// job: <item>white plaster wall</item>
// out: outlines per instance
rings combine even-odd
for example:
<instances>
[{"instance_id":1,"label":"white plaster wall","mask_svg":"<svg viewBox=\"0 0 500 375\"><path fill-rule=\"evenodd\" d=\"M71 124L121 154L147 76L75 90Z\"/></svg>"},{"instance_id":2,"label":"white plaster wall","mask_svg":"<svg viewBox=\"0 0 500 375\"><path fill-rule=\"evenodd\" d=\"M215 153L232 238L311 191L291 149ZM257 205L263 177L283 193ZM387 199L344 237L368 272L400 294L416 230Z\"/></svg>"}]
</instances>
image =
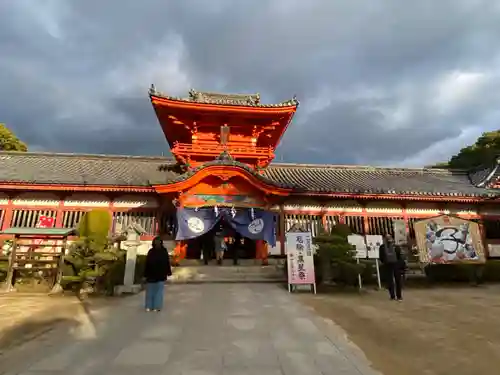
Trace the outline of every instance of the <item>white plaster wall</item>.
<instances>
[{"instance_id":1,"label":"white plaster wall","mask_svg":"<svg viewBox=\"0 0 500 375\"><path fill-rule=\"evenodd\" d=\"M326 205L325 204L325 208L329 213L333 214L336 212L362 212L362 207L358 202L350 200L345 200L347 201L335 201L331 202Z\"/></svg>"},{"instance_id":2,"label":"white plaster wall","mask_svg":"<svg viewBox=\"0 0 500 375\"><path fill-rule=\"evenodd\" d=\"M6 205L7 203L8 205L9 197L6 195L8 194L0 193L0 204Z\"/></svg>"},{"instance_id":3,"label":"white plaster wall","mask_svg":"<svg viewBox=\"0 0 500 375\"><path fill-rule=\"evenodd\" d=\"M64 202L64 206L69 207L109 207L111 201L105 195L99 194L94 194L76 193L66 198Z\"/></svg>"},{"instance_id":4,"label":"white plaster wall","mask_svg":"<svg viewBox=\"0 0 500 375\"><path fill-rule=\"evenodd\" d=\"M367 205L366 208L367 213L387 213L402 214L403 210L402 206L392 202L372 202Z\"/></svg>"},{"instance_id":5,"label":"white plaster wall","mask_svg":"<svg viewBox=\"0 0 500 375\"><path fill-rule=\"evenodd\" d=\"M158 200L154 197L143 195L124 195L115 199L113 203L114 207L121 208L141 208L139 207L148 208L158 208L159 204Z\"/></svg>"},{"instance_id":6,"label":"white plaster wall","mask_svg":"<svg viewBox=\"0 0 500 375\"><path fill-rule=\"evenodd\" d=\"M414 213L418 214L439 215L441 211L440 210L437 205L436 205L432 203L420 202L422 203L416 202L409 202L407 206L407 213L410 214Z\"/></svg>"},{"instance_id":7,"label":"white plaster wall","mask_svg":"<svg viewBox=\"0 0 500 375\"><path fill-rule=\"evenodd\" d=\"M451 214L458 215L463 214L476 215L478 212L477 208L472 205L448 205L446 208L445 213L449 213Z\"/></svg>"},{"instance_id":8,"label":"white plaster wall","mask_svg":"<svg viewBox=\"0 0 500 375\"><path fill-rule=\"evenodd\" d=\"M46 206L53 207L59 205L60 199L55 194L47 193L22 193L12 200L13 206Z\"/></svg>"},{"instance_id":9,"label":"white plaster wall","mask_svg":"<svg viewBox=\"0 0 500 375\"><path fill-rule=\"evenodd\" d=\"M294 213L298 213L302 212L306 213L311 212L318 212L318 213L322 211L322 207L318 205L307 205L291 204L283 206L286 214L288 210Z\"/></svg>"}]
</instances>

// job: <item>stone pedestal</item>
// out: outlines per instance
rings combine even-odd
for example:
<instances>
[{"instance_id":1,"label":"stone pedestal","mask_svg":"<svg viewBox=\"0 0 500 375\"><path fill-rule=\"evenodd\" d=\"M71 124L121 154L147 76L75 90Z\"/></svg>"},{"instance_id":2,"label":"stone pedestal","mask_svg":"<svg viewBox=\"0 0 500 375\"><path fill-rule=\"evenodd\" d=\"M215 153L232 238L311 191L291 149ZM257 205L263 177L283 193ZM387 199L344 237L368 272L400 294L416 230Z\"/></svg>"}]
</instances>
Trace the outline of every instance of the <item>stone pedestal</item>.
<instances>
[{"instance_id":1,"label":"stone pedestal","mask_svg":"<svg viewBox=\"0 0 500 375\"><path fill-rule=\"evenodd\" d=\"M115 294L120 295L126 293L137 293L141 290L141 286L135 283L135 273L137 258L137 250L140 243L139 236L135 233L127 233L127 240L122 243L123 246L126 251L126 257L125 272L124 276L123 285L119 286L115 288Z\"/></svg>"},{"instance_id":2,"label":"stone pedestal","mask_svg":"<svg viewBox=\"0 0 500 375\"><path fill-rule=\"evenodd\" d=\"M124 244L127 250L126 257L126 261L124 279L123 285L126 287L130 287L134 285L135 271L137 259L137 248L140 243L126 241Z\"/></svg>"}]
</instances>

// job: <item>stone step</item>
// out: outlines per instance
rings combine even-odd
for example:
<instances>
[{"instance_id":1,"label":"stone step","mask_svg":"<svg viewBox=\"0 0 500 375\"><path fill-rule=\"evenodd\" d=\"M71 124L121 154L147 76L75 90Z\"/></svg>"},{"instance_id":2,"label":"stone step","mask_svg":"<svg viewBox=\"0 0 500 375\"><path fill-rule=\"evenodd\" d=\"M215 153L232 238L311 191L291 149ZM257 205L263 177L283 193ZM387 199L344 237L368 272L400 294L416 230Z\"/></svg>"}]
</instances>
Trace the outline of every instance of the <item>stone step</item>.
<instances>
[{"instance_id":1,"label":"stone step","mask_svg":"<svg viewBox=\"0 0 500 375\"><path fill-rule=\"evenodd\" d=\"M172 277L168 279L170 283L277 283L286 282L286 276L281 268L274 265L268 266L221 266L209 265L207 266L183 266L174 268Z\"/></svg>"},{"instance_id":2,"label":"stone step","mask_svg":"<svg viewBox=\"0 0 500 375\"><path fill-rule=\"evenodd\" d=\"M263 261L259 259L238 259L238 266L261 266ZM200 266L204 265L203 260L199 259L184 259L180 261L180 266ZM285 260L278 258L268 258L268 265L283 265ZM223 266L233 266L233 261L230 259L223 259ZM209 261L209 265L216 265L216 261L212 259Z\"/></svg>"}]
</instances>

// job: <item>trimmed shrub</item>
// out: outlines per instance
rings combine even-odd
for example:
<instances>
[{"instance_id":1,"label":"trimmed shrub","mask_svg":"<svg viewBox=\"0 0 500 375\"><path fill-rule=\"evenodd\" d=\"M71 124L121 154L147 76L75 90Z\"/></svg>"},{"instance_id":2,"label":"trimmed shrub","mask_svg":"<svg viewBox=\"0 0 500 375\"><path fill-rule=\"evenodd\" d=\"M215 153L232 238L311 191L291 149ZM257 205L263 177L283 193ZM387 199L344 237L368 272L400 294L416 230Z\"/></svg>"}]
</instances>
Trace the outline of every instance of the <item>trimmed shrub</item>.
<instances>
[{"instance_id":1,"label":"trimmed shrub","mask_svg":"<svg viewBox=\"0 0 500 375\"><path fill-rule=\"evenodd\" d=\"M355 285L358 281L358 277L363 271L366 265L362 263L358 264L354 258L355 252L355 247L348 243L347 237L351 232L350 228L344 224L338 224L332 230L330 234L322 234L314 238L313 241L318 247L318 251L317 270L320 270L322 283L329 283L333 282L336 284L350 286Z\"/></svg>"}]
</instances>

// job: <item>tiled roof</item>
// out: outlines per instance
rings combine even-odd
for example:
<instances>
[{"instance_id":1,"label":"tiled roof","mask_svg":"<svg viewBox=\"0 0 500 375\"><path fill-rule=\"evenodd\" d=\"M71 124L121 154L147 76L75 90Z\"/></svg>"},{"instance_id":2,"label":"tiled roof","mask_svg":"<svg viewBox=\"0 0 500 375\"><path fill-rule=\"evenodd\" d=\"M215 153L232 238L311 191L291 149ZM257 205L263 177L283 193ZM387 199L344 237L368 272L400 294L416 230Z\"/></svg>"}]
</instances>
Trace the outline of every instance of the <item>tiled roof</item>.
<instances>
[{"instance_id":1,"label":"tiled roof","mask_svg":"<svg viewBox=\"0 0 500 375\"><path fill-rule=\"evenodd\" d=\"M495 191L474 186L471 182L466 172L437 169L382 168L355 166L280 164L272 164L259 176L267 182L280 186L293 188L296 192L325 193L393 194L404 194L420 196L458 196L475 197L496 195ZM67 154L0 152L0 182L36 183L41 184L112 185L145 187L157 184L171 183L189 177L189 173L181 175L164 167L174 163L173 159L165 157L146 157L124 156ZM220 160L211 163L225 163L240 164L234 161Z\"/></svg>"},{"instance_id":2,"label":"tiled roof","mask_svg":"<svg viewBox=\"0 0 500 375\"><path fill-rule=\"evenodd\" d=\"M479 168L473 170L469 172L469 177L472 183L473 184L480 187L488 187L495 183L500 177L500 159L488 166Z\"/></svg>"},{"instance_id":3,"label":"tiled roof","mask_svg":"<svg viewBox=\"0 0 500 375\"><path fill-rule=\"evenodd\" d=\"M282 181L287 180L292 181L296 188L303 191L323 193L327 192L344 193L375 194L398 194L422 196L482 196L497 195L494 191L474 186L470 181L466 172L441 169L393 168L361 166L315 165L280 164L269 167L263 174L274 181Z\"/></svg>"},{"instance_id":4,"label":"tiled roof","mask_svg":"<svg viewBox=\"0 0 500 375\"><path fill-rule=\"evenodd\" d=\"M148 95L171 100L183 102L188 102L232 106L242 106L268 108L279 107L297 106L299 102L295 97L291 99L275 104L262 104L260 101L260 94L226 94L206 92L197 91L192 89L188 92L188 97L184 98L167 95L157 90L152 84Z\"/></svg>"},{"instance_id":5,"label":"tiled roof","mask_svg":"<svg viewBox=\"0 0 500 375\"><path fill-rule=\"evenodd\" d=\"M17 182L47 184L105 185L117 185L148 186L155 184L165 183L178 176L175 172L163 171L161 167L175 161L164 157L143 157L99 155L65 154L0 152L0 182Z\"/></svg>"}]
</instances>

